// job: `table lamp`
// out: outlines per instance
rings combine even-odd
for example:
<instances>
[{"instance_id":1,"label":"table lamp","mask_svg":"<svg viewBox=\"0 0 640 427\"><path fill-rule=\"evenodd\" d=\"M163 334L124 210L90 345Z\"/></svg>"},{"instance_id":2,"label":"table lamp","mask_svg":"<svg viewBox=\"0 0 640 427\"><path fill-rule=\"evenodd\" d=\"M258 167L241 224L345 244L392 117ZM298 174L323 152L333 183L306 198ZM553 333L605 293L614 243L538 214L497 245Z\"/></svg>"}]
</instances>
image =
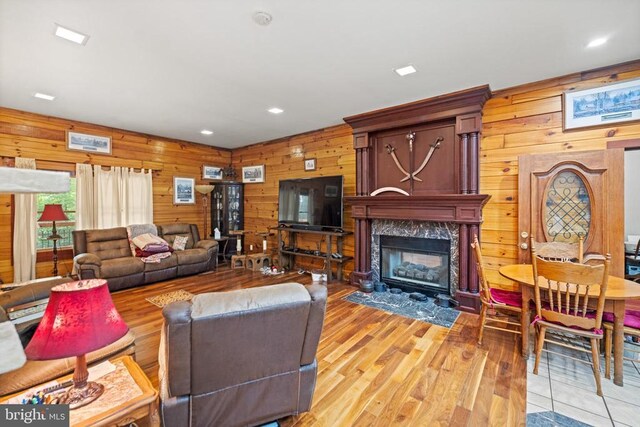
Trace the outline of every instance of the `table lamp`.
<instances>
[{"instance_id":1,"label":"table lamp","mask_svg":"<svg viewBox=\"0 0 640 427\"><path fill-rule=\"evenodd\" d=\"M38 221L40 222L51 221L53 225L52 228L52 233L47 239L53 241L53 276L57 276L58 272L57 263L58 259L57 252L57 241L63 238L57 233L56 226L56 221L63 221L68 219L62 208L62 205L58 204L46 204L41 216Z\"/></svg>"},{"instance_id":2,"label":"table lamp","mask_svg":"<svg viewBox=\"0 0 640 427\"><path fill-rule=\"evenodd\" d=\"M73 376L73 385L60 400L60 404L69 404L71 409L83 406L97 399L104 392L104 385L94 382L88 382L86 354L106 346L116 341L127 333L128 327L114 306L105 279L91 279L62 284L52 288L48 304L38 327L25 351L29 360L48 360L76 356L76 364Z\"/></svg>"},{"instance_id":3,"label":"table lamp","mask_svg":"<svg viewBox=\"0 0 640 427\"><path fill-rule=\"evenodd\" d=\"M215 186L213 185L196 185L195 190L203 195L203 201L204 223L204 235L208 237L210 234L208 230L207 223L208 195L214 190Z\"/></svg>"}]
</instances>

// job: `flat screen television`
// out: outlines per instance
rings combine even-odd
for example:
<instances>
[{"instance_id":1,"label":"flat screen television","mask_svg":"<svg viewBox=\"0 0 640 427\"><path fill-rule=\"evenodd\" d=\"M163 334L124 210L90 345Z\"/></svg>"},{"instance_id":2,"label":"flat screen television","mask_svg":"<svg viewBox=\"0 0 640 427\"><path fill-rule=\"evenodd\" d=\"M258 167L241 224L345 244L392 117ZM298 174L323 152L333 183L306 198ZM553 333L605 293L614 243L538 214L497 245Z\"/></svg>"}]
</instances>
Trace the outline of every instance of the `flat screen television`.
<instances>
[{"instance_id":1,"label":"flat screen television","mask_svg":"<svg viewBox=\"0 0 640 427\"><path fill-rule=\"evenodd\" d=\"M343 176L329 176L304 179L298 179L280 180L279 185L279 198L278 221L280 225L319 230L320 229L338 229L343 227Z\"/></svg>"}]
</instances>

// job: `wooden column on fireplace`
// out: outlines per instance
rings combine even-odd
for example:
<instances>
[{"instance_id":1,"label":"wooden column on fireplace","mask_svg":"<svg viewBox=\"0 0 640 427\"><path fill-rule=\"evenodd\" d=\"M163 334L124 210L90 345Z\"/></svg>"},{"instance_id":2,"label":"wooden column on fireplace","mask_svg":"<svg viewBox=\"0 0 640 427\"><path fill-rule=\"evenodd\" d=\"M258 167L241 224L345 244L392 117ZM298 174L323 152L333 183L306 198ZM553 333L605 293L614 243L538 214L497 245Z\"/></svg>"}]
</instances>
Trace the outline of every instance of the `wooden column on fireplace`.
<instances>
[{"instance_id":1,"label":"wooden column on fireplace","mask_svg":"<svg viewBox=\"0 0 640 427\"><path fill-rule=\"evenodd\" d=\"M469 246L474 234L478 234L482 220L482 208L491 196L479 194L479 148L482 107L491 94L490 88L486 85L462 91L349 117L343 119L353 128L354 148L356 152L356 196L346 198L346 203L351 205L355 226L355 265L350 281L356 285L361 279L371 279L371 221L375 219L388 219L459 223L459 282L455 297L463 310L477 311L479 307L477 269Z\"/></svg>"}]
</instances>

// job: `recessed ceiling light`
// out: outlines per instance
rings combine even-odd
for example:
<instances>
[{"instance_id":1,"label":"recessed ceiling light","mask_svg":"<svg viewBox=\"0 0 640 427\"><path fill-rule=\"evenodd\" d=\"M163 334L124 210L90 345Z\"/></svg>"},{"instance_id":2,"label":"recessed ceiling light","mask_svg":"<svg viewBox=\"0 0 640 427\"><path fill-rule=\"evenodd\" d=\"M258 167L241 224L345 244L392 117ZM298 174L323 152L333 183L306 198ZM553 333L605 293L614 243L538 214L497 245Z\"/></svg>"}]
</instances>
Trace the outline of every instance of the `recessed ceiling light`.
<instances>
[{"instance_id":1,"label":"recessed ceiling light","mask_svg":"<svg viewBox=\"0 0 640 427\"><path fill-rule=\"evenodd\" d=\"M400 76L405 76L417 72L417 70L414 66L410 65L407 66L395 69L393 70Z\"/></svg>"},{"instance_id":2,"label":"recessed ceiling light","mask_svg":"<svg viewBox=\"0 0 640 427\"><path fill-rule=\"evenodd\" d=\"M607 42L607 38L603 37L599 38L597 38L590 41L587 46L589 48L597 47L603 45Z\"/></svg>"},{"instance_id":3,"label":"recessed ceiling light","mask_svg":"<svg viewBox=\"0 0 640 427\"><path fill-rule=\"evenodd\" d=\"M284 112L285 111L281 109L276 107L274 107L267 110L267 111L273 114L280 114Z\"/></svg>"},{"instance_id":4,"label":"recessed ceiling light","mask_svg":"<svg viewBox=\"0 0 640 427\"><path fill-rule=\"evenodd\" d=\"M204 129L199 132L204 135L212 135L214 132L210 130Z\"/></svg>"},{"instance_id":5,"label":"recessed ceiling light","mask_svg":"<svg viewBox=\"0 0 640 427\"><path fill-rule=\"evenodd\" d=\"M253 17L254 23L255 21L258 25L265 26L269 25L272 20L272 16L268 13L261 11L257 11L259 12L254 13Z\"/></svg>"},{"instance_id":6,"label":"recessed ceiling light","mask_svg":"<svg viewBox=\"0 0 640 427\"><path fill-rule=\"evenodd\" d=\"M55 99L55 96L38 92L33 95L34 97L45 100L52 101Z\"/></svg>"},{"instance_id":7,"label":"recessed ceiling light","mask_svg":"<svg viewBox=\"0 0 640 427\"><path fill-rule=\"evenodd\" d=\"M88 41L89 36L70 29L64 27L59 25L60 24L56 24L55 35L72 42L83 45Z\"/></svg>"}]
</instances>

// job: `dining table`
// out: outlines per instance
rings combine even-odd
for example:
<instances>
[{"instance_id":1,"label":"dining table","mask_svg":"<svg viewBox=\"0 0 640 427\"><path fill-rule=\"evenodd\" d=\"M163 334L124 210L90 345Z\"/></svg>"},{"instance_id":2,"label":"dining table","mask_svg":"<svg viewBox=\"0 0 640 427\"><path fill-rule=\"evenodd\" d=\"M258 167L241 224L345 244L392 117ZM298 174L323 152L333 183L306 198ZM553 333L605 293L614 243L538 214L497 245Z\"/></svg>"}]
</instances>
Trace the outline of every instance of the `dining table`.
<instances>
[{"instance_id":1,"label":"dining table","mask_svg":"<svg viewBox=\"0 0 640 427\"><path fill-rule=\"evenodd\" d=\"M640 299L640 284L617 276L609 276L607 288L605 295L605 304L604 311L613 313L614 317L613 329L614 365L614 385L623 386L624 327L623 323L627 300ZM515 264L499 267L499 273L504 277L510 279L520 284L522 299L521 331L522 347L522 356L529 357L530 302L534 297L534 289L533 268L531 264ZM598 288L590 290L590 296L598 296ZM539 282L540 289L548 289L544 280Z\"/></svg>"}]
</instances>

